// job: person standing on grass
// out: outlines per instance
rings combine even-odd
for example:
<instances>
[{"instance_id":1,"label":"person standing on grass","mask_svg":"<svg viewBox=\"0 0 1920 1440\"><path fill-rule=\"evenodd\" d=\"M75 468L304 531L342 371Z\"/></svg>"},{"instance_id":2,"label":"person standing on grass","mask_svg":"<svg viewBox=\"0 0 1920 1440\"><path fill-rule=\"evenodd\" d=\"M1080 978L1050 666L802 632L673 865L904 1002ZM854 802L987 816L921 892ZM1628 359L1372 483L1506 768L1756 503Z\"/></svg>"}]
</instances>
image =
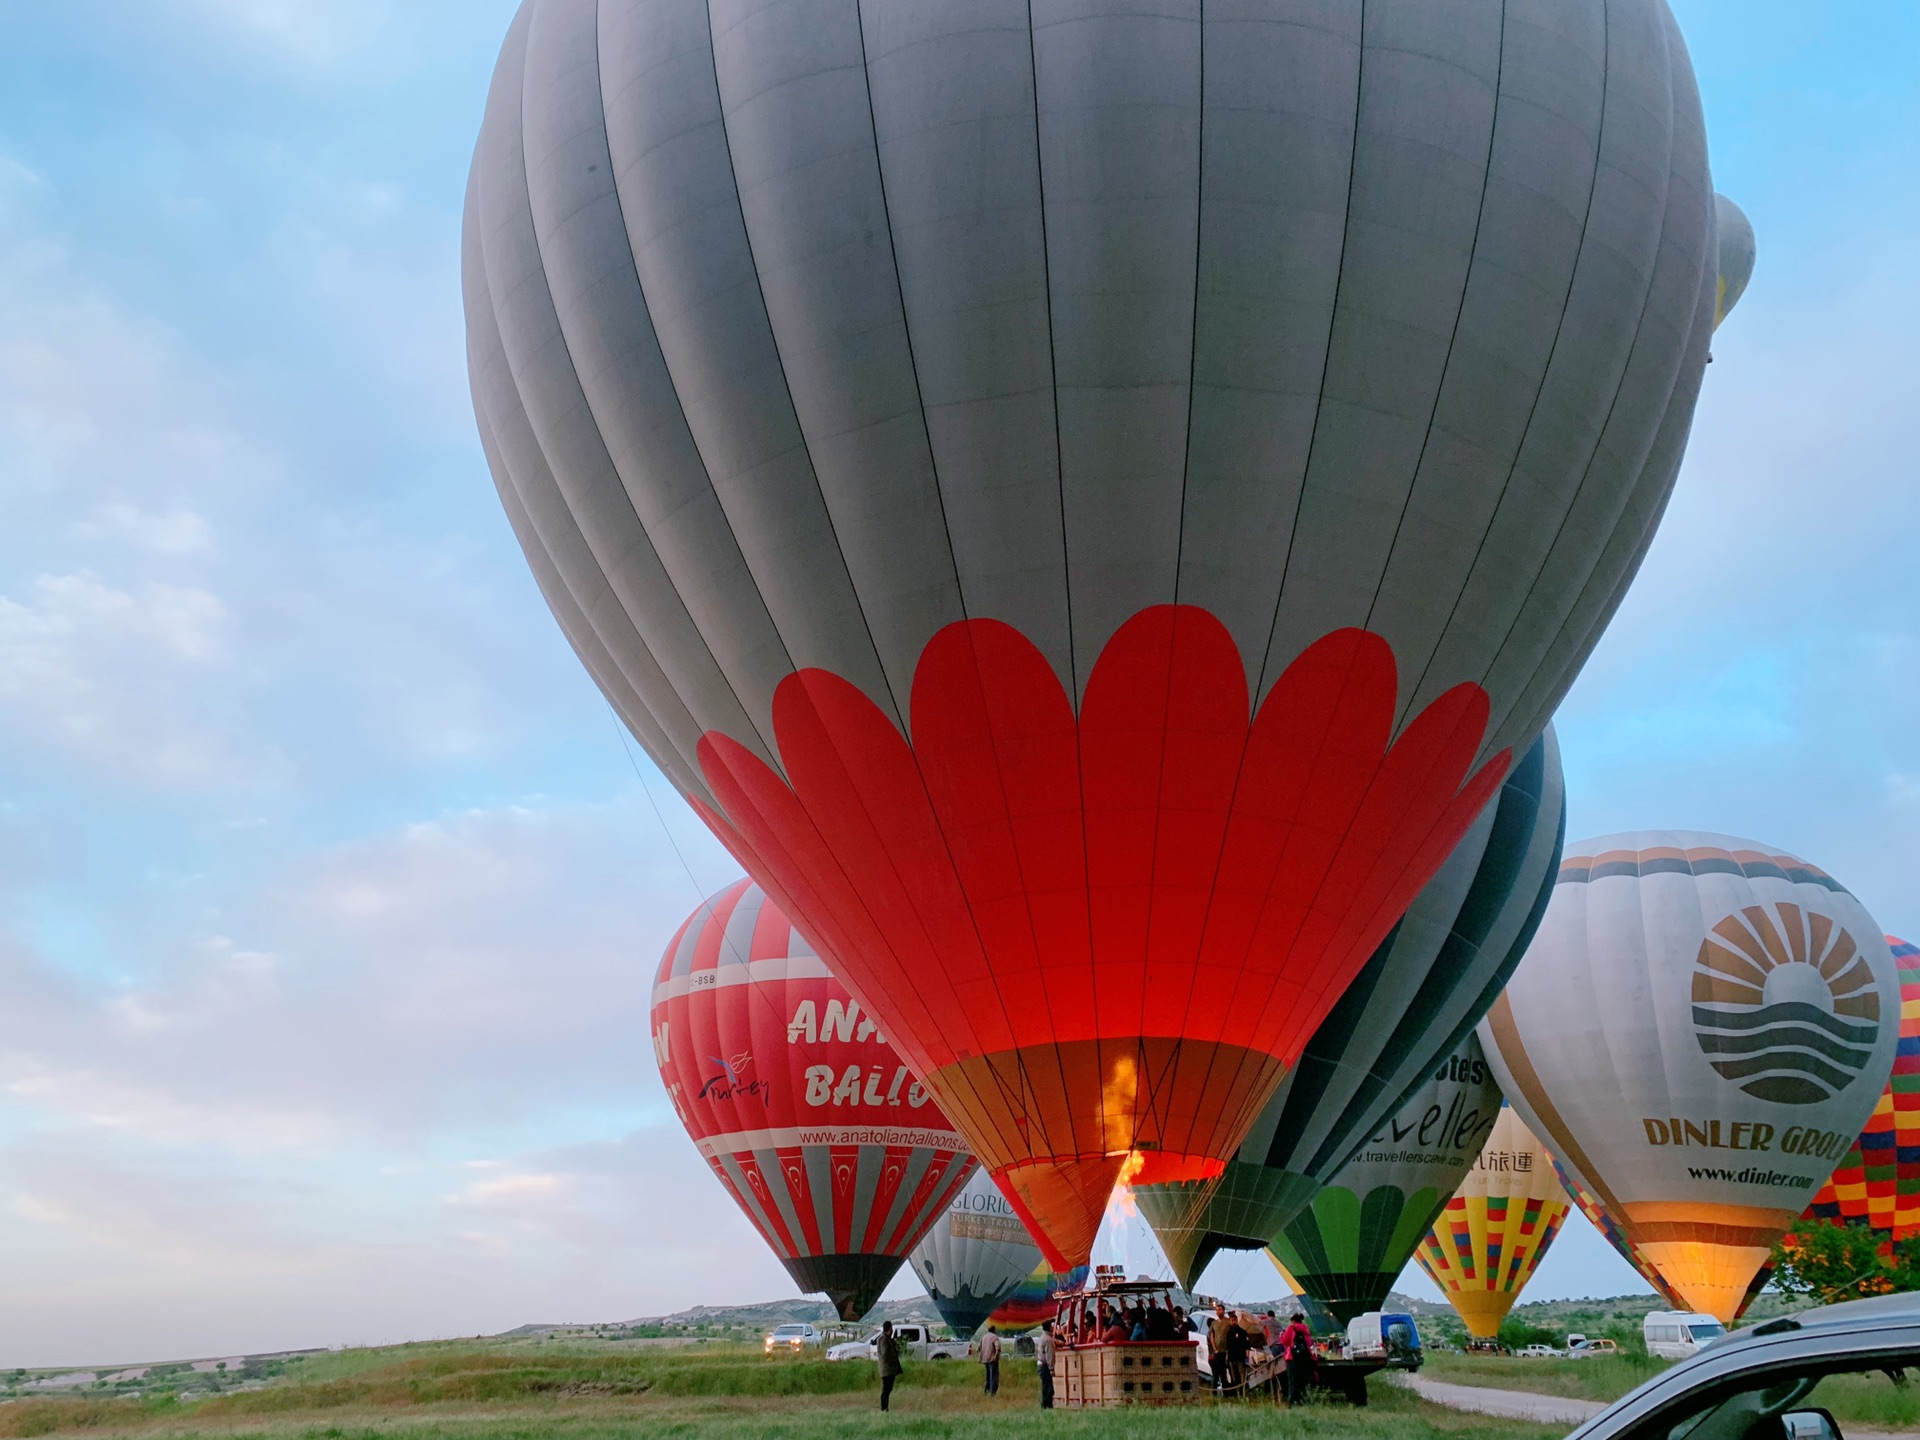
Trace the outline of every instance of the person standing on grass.
<instances>
[{"instance_id":1,"label":"person standing on grass","mask_svg":"<svg viewBox=\"0 0 1920 1440\"><path fill-rule=\"evenodd\" d=\"M979 1358L984 1368L984 1394L991 1396L997 1395L1000 1375L1001 1341L994 1326L990 1324L979 1340Z\"/></svg>"},{"instance_id":2,"label":"person standing on grass","mask_svg":"<svg viewBox=\"0 0 1920 1440\"><path fill-rule=\"evenodd\" d=\"M876 1347L881 1388L880 1393L880 1409L884 1412L888 1410L890 1397L896 1381L902 1372L902 1366L899 1345L894 1333L891 1320L883 1321Z\"/></svg>"},{"instance_id":3,"label":"person standing on grass","mask_svg":"<svg viewBox=\"0 0 1920 1440\"><path fill-rule=\"evenodd\" d=\"M1053 1369L1054 1343L1052 1322L1045 1322L1034 1336L1034 1347L1040 1391L1040 1408L1054 1408L1054 1390Z\"/></svg>"},{"instance_id":4,"label":"person standing on grass","mask_svg":"<svg viewBox=\"0 0 1920 1440\"><path fill-rule=\"evenodd\" d=\"M1304 1314L1296 1312L1281 1336L1281 1349L1286 1359L1285 1384L1285 1397L1287 1404L1291 1406L1306 1398L1313 1378L1314 1358L1311 1333L1306 1324Z\"/></svg>"}]
</instances>

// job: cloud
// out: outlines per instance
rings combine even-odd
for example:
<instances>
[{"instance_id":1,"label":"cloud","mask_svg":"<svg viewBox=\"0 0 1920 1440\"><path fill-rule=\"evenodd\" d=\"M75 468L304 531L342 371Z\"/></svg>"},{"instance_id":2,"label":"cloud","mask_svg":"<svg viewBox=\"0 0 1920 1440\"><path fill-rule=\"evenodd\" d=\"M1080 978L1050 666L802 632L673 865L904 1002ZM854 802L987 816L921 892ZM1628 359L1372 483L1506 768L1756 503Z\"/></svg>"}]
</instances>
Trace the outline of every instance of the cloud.
<instances>
[{"instance_id":1,"label":"cloud","mask_svg":"<svg viewBox=\"0 0 1920 1440\"><path fill-rule=\"evenodd\" d=\"M171 8L220 38L255 47L302 65L321 67L335 66L378 39L390 22L394 8L389 0L173 0Z\"/></svg>"},{"instance_id":2,"label":"cloud","mask_svg":"<svg viewBox=\"0 0 1920 1440\"><path fill-rule=\"evenodd\" d=\"M0 719L18 738L54 746L79 759L140 780L162 784L208 783L228 778L234 762L233 745L202 712L199 699L205 680L230 657L233 620L220 597L200 587L149 581L132 590L118 589L91 572L35 577L23 599L0 595Z\"/></svg>"}]
</instances>

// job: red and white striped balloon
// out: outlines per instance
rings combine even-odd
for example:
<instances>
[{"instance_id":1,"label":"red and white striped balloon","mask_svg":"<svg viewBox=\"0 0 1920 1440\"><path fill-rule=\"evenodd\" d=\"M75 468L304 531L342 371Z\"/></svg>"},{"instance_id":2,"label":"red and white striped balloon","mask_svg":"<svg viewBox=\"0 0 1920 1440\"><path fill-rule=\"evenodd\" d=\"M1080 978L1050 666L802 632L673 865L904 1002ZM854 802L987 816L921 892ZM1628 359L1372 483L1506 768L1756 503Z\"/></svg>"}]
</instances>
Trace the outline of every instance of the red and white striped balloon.
<instances>
[{"instance_id":1,"label":"red and white striped balloon","mask_svg":"<svg viewBox=\"0 0 1920 1440\"><path fill-rule=\"evenodd\" d=\"M878 1029L780 909L753 883L742 879L705 901L672 938L661 963L652 996L651 1029L656 1058L675 1109L704 1157L804 1292L826 1292L845 1320L869 1311L904 1259L963 1186L976 1164L965 1143Z\"/></svg>"}]
</instances>

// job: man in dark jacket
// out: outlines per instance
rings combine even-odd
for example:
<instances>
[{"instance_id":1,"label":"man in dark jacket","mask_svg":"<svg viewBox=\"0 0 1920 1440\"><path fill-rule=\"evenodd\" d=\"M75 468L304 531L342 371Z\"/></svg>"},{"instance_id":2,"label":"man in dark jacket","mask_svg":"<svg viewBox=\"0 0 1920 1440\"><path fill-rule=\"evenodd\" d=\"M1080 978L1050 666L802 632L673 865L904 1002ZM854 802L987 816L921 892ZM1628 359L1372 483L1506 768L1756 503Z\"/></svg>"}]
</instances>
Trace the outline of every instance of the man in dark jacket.
<instances>
[{"instance_id":1,"label":"man in dark jacket","mask_svg":"<svg viewBox=\"0 0 1920 1440\"><path fill-rule=\"evenodd\" d=\"M902 1372L900 1349L890 1320L883 1322L880 1335L876 1343L879 1376L881 1384L880 1397L880 1409L887 1412L892 1388Z\"/></svg>"}]
</instances>

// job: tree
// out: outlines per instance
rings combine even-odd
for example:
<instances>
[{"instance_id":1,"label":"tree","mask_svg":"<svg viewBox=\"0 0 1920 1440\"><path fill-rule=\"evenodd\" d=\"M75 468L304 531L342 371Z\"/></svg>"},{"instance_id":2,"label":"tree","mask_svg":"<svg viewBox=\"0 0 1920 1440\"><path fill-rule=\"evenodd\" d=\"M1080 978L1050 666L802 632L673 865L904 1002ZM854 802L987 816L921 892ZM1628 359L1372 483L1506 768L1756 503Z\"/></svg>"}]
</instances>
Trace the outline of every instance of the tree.
<instances>
[{"instance_id":1,"label":"tree","mask_svg":"<svg viewBox=\"0 0 1920 1440\"><path fill-rule=\"evenodd\" d=\"M1785 1294L1812 1298L1823 1303L1920 1289L1920 1238L1892 1242L1868 1227L1825 1220L1803 1221L1773 1246L1773 1285Z\"/></svg>"}]
</instances>

